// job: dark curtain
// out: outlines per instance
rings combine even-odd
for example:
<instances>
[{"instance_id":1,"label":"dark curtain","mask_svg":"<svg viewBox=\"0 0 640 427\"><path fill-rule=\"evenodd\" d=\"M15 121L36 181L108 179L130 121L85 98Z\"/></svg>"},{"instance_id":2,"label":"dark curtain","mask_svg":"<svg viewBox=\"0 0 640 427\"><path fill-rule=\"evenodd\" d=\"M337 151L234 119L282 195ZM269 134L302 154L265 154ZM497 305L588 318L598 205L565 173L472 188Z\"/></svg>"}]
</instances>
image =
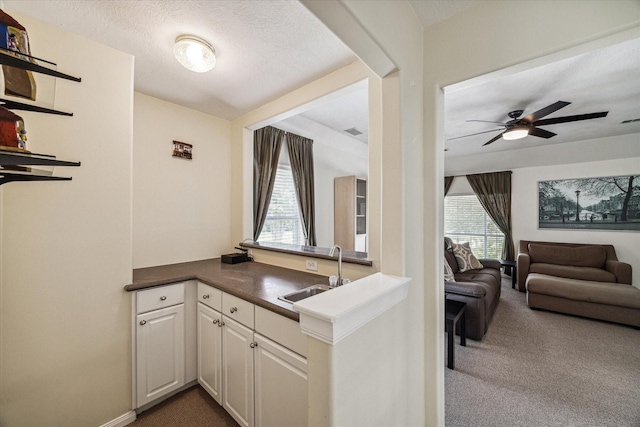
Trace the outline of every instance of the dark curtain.
<instances>
[{"instance_id":1,"label":"dark curtain","mask_svg":"<svg viewBox=\"0 0 640 427\"><path fill-rule=\"evenodd\" d=\"M473 190L487 213L493 220L505 236L502 259L513 261L515 254L512 233L511 210L511 171L468 175L466 176Z\"/></svg>"},{"instance_id":2,"label":"dark curtain","mask_svg":"<svg viewBox=\"0 0 640 427\"><path fill-rule=\"evenodd\" d=\"M444 193L445 197L447 195L450 188L454 179L454 176L446 176L444 180L445 187L444 188Z\"/></svg>"},{"instance_id":3,"label":"dark curtain","mask_svg":"<svg viewBox=\"0 0 640 427\"><path fill-rule=\"evenodd\" d=\"M253 186L254 192L253 208L254 212L253 240L257 241L265 222L274 185L282 143L285 132L279 129L268 126L254 132Z\"/></svg>"},{"instance_id":4,"label":"dark curtain","mask_svg":"<svg viewBox=\"0 0 640 427\"><path fill-rule=\"evenodd\" d=\"M313 146L313 140L294 134L288 133L286 138L291 168L305 240L308 246L316 246L315 219L314 175Z\"/></svg>"}]
</instances>

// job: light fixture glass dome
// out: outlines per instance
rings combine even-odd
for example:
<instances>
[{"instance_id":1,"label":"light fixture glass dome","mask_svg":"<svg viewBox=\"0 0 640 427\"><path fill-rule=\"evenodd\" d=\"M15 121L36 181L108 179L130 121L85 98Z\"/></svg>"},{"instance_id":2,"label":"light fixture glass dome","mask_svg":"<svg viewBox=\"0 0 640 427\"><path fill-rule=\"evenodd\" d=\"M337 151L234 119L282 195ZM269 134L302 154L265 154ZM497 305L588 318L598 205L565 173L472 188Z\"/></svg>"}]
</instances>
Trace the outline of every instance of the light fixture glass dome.
<instances>
[{"instance_id":1,"label":"light fixture glass dome","mask_svg":"<svg viewBox=\"0 0 640 427\"><path fill-rule=\"evenodd\" d=\"M507 131L502 134L503 139L508 140L515 140L523 138L527 136L529 132L529 128L517 127L515 128Z\"/></svg>"},{"instance_id":2,"label":"light fixture glass dome","mask_svg":"<svg viewBox=\"0 0 640 427\"><path fill-rule=\"evenodd\" d=\"M214 68L216 61L215 53L213 47L205 41L197 37L189 35L178 36L175 42L174 49L174 54L177 60L186 68L191 71L201 73L209 71Z\"/></svg>"}]
</instances>

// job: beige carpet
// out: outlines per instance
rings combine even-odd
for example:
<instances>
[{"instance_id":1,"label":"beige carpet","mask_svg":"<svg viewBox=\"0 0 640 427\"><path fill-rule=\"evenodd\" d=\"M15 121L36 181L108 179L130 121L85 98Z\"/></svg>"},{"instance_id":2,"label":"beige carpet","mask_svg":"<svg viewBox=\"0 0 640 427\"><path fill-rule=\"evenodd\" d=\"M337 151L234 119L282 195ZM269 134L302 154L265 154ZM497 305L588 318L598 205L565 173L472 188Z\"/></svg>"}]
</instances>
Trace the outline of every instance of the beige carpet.
<instances>
[{"instance_id":1,"label":"beige carpet","mask_svg":"<svg viewBox=\"0 0 640 427\"><path fill-rule=\"evenodd\" d=\"M489 329L482 342L467 340L467 347L461 347L456 336L455 371L445 368L445 391L446 425L450 427L479 426L529 426L640 427L640 331L624 326L548 312L530 310L526 304L525 294L510 288L510 278L504 278L502 284L502 297Z\"/></svg>"},{"instance_id":2,"label":"beige carpet","mask_svg":"<svg viewBox=\"0 0 640 427\"><path fill-rule=\"evenodd\" d=\"M138 415L137 420L130 424L131 427L235 427L239 426L227 412L211 398L205 390L198 385L181 392L161 403Z\"/></svg>"}]
</instances>

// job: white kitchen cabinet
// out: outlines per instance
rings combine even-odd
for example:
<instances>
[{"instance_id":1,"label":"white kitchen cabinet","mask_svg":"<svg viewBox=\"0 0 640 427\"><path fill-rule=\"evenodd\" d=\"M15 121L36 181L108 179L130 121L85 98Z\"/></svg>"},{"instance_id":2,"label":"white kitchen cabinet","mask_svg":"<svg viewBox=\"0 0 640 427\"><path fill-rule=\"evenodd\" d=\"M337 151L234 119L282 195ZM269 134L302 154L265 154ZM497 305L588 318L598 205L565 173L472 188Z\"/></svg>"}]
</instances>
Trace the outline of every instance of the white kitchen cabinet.
<instances>
[{"instance_id":1,"label":"white kitchen cabinet","mask_svg":"<svg viewBox=\"0 0 640 427\"><path fill-rule=\"evenodd\" d=\"M254 334L252 330L229 318L224 315L222 331L223 335L223 406L242 427L250 427L254 426L254 350L255 344L253 340Z\"/></svg>"},{"instance_id":2,"label":"white kitchen cabinet","mask_svg":"<svg viewBox=\"0 0 640 427\"><path fill-rule=\"evenodd\" d=\"M185 341L184 318L184 303L137 315L136 338L136 372L137 394L137 407L140 407L168 393L181 387L185 384Z\"/></svg>"},{"instance_id":3,"label":"white kitchen cabinet","mask_svg":"<svg viewBox=\"0 0 640 427\"><path fill-rule=\"evenodd\" d=\"M256 333L255 338L256 345L255 349L255 427L306 427L308 410L307 399L307 363L306 359L282 346Z\"/></svg>"},{"instance_id":4,"label":"white kitchen cabinet","mask_svg":"<svg viewBox=\"0 0 640 427\"><path fill-rule=\"evenodd\" d=\"M203 388L222 406L222 315L218 312L207 306L202 303L198 303L197 334L197 371L198 381Z\"/></svg>"}]
</instances>

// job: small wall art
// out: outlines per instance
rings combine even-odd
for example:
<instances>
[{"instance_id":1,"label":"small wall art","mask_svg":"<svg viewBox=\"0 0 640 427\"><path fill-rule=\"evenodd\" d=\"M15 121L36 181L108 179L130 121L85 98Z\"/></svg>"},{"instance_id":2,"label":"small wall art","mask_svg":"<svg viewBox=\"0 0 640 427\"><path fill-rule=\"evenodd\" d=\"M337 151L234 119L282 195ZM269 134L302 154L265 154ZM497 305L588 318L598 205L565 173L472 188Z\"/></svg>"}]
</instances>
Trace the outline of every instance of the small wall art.
<instances>
[{"instance_id":1,"label":"small wall art","mask_svg":"<svg viewBox=\"0 0 640 427\"><path fill-rule=\"evenodd\" d=\"M640 175L624 175L626 176L603 177L542 181L538 182L539 198L539 228L563 229L640 231Z\"/></svg>"},{"instance_id":2,"label":"small wall art","mask_svg":"<svg viewBox=\"0 0 640 427\"><path fill-rule=\"evenodd\" d=\"M192 160L192 152L193 148L192 144L190 144L173 140L173 157L176 157L188 159Z\"/></svg>"}]
</instances>

